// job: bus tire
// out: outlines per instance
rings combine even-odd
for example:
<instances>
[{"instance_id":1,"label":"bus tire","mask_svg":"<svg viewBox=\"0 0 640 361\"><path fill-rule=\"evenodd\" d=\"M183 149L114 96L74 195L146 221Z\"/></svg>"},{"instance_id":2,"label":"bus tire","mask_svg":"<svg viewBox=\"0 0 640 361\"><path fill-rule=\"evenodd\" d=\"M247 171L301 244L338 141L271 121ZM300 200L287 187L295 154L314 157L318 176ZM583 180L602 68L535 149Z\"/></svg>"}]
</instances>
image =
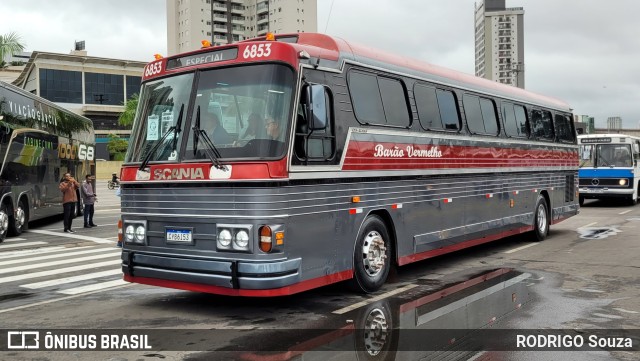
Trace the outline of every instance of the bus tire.
<instances>
[{"instance_id":1,"label":"bus tire","mask_svg":"<svg viewBox=\"0 0 640 361\"><path fill-rule=\"evenodd\" d=\"M386 280L391 266L391 248L390 237L384 222L380 217L373 215L367 217L363 223L356 242L354 254L354 277L352 280L352 288L359 292L369 293L374 292L382 287Z\"/></svg>"},{"instance_id":2,"label":"bus tire","mask_svg":"<svg viewBox=\"0 0 640 361\"><path fill-rule=\"evenodd\" d=\"M539 194L534 211L534 221L533 225L534 229L532 232L532 240L540 242L544 240L548 234L550 222L549 210L547 202L544 196L540 195Z\"/></svg>"},{"instance_id":3,"label":"bus tire","mask_svg":"<svg viewBox=\"0 0 640 361\"><path fill-rule=\"evenodd\" d=\"M0 204L0 242L4 241L7 235L9 226L10 217L9 212L9 208L6 204L5 202L4 202Z\"/></svg>"},{"instance_id":4,"label":"bus tire","mask_svg":"<svg viewBox=\"0 0 640 361\"><path fill-rule=\"evenodd\" d=\"M366 306L359 313L356 319L355 343L356 359L361 361L370 360L382 361L395 360L399 336L398 328L396 324L398 316L389 305L389 301L386 299Z\"/></svg>"},{"instance_id":5,"label":"bus tire","mask_svg":"<svg viewBox=\"0 0 640 361\"><path fill-rule=\"evenodd\" d=\"M579 204L581 208L584 204L584 200L585 200L583 196L579 196Z\"/></svg>"},{"instance_id":6,"label":"bus tire","mask_svg":"<svg viewBox=\"0 0 640 361\"><path fill-rule=\"evenodd\" d=\"M28 221L28 213L29 209L26 202L25 197L21 197L19 201L16 209L10 219L8 230L8 234L11 236L17 236L21 235L26 228Z\"/></svg>"}]
</instances>

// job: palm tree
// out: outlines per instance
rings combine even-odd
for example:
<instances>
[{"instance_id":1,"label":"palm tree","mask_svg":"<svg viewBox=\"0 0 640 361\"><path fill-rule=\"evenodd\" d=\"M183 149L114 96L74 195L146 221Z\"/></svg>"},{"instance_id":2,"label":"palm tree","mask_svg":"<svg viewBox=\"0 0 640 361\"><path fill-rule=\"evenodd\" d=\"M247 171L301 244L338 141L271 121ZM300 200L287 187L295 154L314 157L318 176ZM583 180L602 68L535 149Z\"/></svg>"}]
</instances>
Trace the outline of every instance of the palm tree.
<instances>
[{"instance_id":1,"label":"palm tree","mask_svg":"<svg viewBox=\"0 0 640 361\"><path fill-rule=\"evenodd\" d=\"M138 104L138 94L133 94L130 99L128 99L124 105L125 109L123 113L118 117L118 122L121 126L125 126L131 128L135 117L136 111Z\"/></svg>"},{"instance_id":2,"label":"palm tree","mask_svg":"<svg viewBox=\"0 0 640 361\"><path fill-rule=\"evenodd\" d=\"M0 35L0 62L4 68L5 64L4 60L6 56L12 56L15 54L24 50L25 44L20 42L20 36L14 32L9 33L4 35Z\"/></svg>"}]
</instances>

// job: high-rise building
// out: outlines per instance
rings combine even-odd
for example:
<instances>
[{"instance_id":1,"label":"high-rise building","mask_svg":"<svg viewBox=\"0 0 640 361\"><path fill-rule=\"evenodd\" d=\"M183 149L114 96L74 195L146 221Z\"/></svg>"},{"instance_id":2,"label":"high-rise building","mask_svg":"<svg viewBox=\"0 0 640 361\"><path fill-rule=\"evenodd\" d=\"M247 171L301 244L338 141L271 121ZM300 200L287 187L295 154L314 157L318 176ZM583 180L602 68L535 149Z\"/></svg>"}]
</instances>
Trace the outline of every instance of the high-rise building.
<instances>
[{"instance_id":1,"label":"high-rise building","mask_svg":"<svg viewBox=\"0 0 640 361\"><path fill-rule=\"evenodd\" d=\"M199 49L203 40L208 40L217 45L226 44L264 35L268 32L279 33L317 32L317 0L167 0L167 47L169 55Z\"/></svg>"},{"instance_id":2,"label":"high-rise building","mask_svg":"<svg viewBox=\"0 0 640 361\"><path fill-rule=\"evenodd\" d=\"M522 7L507 8L504 0L486 0L475 4L475 76L483 77L490 80L523 88L525 87L524 66L524 28L523 23L524 11Z\"/></svg>"},{"instance_id":3,"label":"high-rise building","mask_svg":"<svg viewBox=\"0 0 640 361\"><path fill-rule=\"evenodd\" d=\"M610 130L618 130L622 128L622 121L621 117L615 116L617 117L608 117L607 120L607 129Z\"/></svg>"}]
</instances>

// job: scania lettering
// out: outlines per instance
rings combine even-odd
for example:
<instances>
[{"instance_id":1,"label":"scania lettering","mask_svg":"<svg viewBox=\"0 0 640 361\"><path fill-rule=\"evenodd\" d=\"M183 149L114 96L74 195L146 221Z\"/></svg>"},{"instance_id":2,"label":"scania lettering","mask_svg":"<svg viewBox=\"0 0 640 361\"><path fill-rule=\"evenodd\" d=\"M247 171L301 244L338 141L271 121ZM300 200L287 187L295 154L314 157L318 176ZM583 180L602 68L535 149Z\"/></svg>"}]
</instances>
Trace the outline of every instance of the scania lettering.
<instances>
[{"instance_id":1,"label":"scania lettering","mask_svg":"<svg viewBox=\"0 0 640 361\"><path fill-rule=\"evenodd\" d=\"M177 55L151 63L157 71L145 73L130 145L122 170L122 267L125 281L151 285L233 296L272 296L287 295L342 281L363 292L377 291L384 283L392 268L520 233L538 241L546 238L550 226L578 213L577 186L578 153L570 106L563 101L362 46L322 34L302 33L258 38Z\"/></svg>"}]
</instances>

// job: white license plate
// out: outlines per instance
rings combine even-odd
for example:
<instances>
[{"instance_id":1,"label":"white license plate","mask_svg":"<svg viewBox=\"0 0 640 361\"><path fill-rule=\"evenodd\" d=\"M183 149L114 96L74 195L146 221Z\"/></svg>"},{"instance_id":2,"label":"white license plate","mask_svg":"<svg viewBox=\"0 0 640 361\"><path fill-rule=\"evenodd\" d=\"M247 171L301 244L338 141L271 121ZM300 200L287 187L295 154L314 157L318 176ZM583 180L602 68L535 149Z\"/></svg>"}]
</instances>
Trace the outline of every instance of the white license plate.
<instances>
[{"instance_id":1,"label":"white license plate","mask_svg":"<svg viewBox=\"0 0 640 361\"><path fill-rule=\"evenodd\" d=\"M191 243L192 241L192 232L193 231L189 230L188 230L166 229L166 241L170 242Z\"/></svg>"},{"instance_id":2,"label":"white license plate","mask_svg":"<svg viewBox=\"0 0 640 361\"><path fill-rule=\"evenodd\" d=\"M588 188L584 190L587 193L602 193L605 191L602 189L588 189Z\"/></svg>"}]
</instances>

